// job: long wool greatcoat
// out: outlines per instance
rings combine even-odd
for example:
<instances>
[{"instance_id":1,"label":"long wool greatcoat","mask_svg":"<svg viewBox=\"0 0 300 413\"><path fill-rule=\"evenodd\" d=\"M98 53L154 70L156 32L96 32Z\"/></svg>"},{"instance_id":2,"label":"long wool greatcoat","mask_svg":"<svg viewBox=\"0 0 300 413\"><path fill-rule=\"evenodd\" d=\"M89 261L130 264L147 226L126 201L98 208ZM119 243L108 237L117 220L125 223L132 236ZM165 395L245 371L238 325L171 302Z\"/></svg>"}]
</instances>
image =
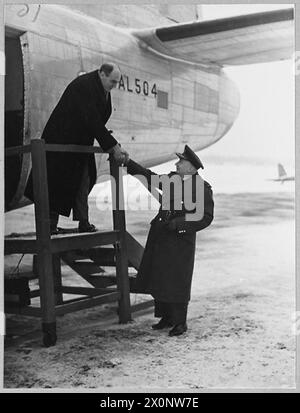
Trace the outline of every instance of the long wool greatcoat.
<instances>
[{"instance_id":1,"label":"long wool greatcoat","mask_svg":"<svg viewBox=\"0 0 300 413\"><path fill-rule=\"evenodd\" d=\"M178 198L176 205L175 202L174 192L170 191L170 210L164 209L164 192L160 198L161 206L158 213L152 221L140 267L137 275L135 291L137 292L151 294L155 299L163 302L176 303L187 303L190 299L190 294L194 263L195 252L196 232L205 228L212 222L213 218L214 203L213 199L211 186L204 180L204 212L200 218L196 221L187 220L187 213L195 213L196 209L185 208L186 198L184 195L184 186L188 183L180 178L182 186L182 195L181 202L182 208L178 208ZM156 174L131 160L127 164L127 169L130 174L144 176L147 180L148 186L148 190L151 190L151 177ZM187 187L191 192L192 199L196 200L195 194L196 188L195 182L197 178L203 179L196 173L191 178L193 183ZM171 220L176 229L169 229ZM176 172L172 172L167 176L178 175Z\"/></svg>"},{"instance_id":2,"label":"long wool greatcoat","mask_svg":"<svg viewBox=\"0 0 300 413\"><path fill-rule=\"evenodd\" d=\"M78 77L68 85L51 115L44 129L42 136L46 143L88 145L93 145L96 138L104 152L111 149L117 142L105 126L112 112L110 93L107 98L97 70ZM88 163L90 182L90 191L96 181L96 167L94 154L47 152L47 166L50 209L62 215L69 216L80 184L84 166ZM27 197L33 200L32 181L32 176L30 175L25 193Z\"/></svg>"}]
</instances>

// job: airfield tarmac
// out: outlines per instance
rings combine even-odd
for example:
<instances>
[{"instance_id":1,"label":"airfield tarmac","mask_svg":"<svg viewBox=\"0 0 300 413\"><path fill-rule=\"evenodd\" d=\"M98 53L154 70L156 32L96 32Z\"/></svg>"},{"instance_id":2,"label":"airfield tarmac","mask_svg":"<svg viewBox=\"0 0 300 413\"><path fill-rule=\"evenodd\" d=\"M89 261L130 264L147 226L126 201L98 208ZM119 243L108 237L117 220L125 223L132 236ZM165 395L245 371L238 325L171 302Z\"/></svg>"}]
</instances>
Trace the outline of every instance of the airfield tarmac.
<instances>
[{"instance_id":1,"label":"airfield tarmac","mask_svg":"<svg viewBox=\"0 0 300 413\"><path fill-rule=\"evenodd\" d=\"M188 333L179 337L168 337L168 330L154 331L150 327L154 321L152 309L133 314L134 322L119 326L116 314L116 303L57 317L58 339L55 347L43 348L41 344L40 319L8 315L4 363L4 387L10 389L67 389L79 391L96 390L101 392L118 391L196 391L201 389L230 388L291 388L295 386L295 337L292 330L295 304L294 245L294 196L292 192L279 191L270 193L215 194L215 220L211 226L197 235L197 247L191 299L188 315ZM153 211L127 211L127 229L144 245ZM33 230L33 210L30 206L6 215L6 233ZM91 222L99 223L99 211L91 201ZM59 225L66 227L75 227L71 220L63 219ZM13 268L17 261L15 257L5 261L7 268ZM101 212L102 222L110 222L110 212ZM148 297L131 294L132 304ZM67 281L75 279L64 267ZM26 265L26 257L22 264Z\"/></svg>"}]
</instances>

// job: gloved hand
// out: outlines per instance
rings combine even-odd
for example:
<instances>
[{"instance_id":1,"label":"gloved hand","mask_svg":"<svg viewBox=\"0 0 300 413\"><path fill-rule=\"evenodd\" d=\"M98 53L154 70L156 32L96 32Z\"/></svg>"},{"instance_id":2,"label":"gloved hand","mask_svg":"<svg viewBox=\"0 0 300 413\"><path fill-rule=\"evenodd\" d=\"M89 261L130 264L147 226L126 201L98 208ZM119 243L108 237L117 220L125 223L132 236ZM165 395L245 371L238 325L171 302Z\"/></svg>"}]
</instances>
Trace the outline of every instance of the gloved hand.
<instances>
[{"instance_id":1,"label":"gloved hand","mask_svg":"<svg viewBox=\"0 0 300 413\"><path fill-rule=\"evenodd\" d=\"M177 227L177 223L175 219L172 220L167 223L167 229L170 231L176 231Z\"/></svg>"}]
</instances>

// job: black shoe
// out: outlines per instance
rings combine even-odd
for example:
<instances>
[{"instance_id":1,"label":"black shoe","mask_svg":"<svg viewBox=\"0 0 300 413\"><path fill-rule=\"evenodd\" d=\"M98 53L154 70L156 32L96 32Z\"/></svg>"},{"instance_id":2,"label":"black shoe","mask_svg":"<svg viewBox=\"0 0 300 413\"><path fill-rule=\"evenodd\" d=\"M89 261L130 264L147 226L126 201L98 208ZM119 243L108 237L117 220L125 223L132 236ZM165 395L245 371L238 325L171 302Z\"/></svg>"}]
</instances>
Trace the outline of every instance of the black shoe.
<instances>
[{"instance_id":1,"label":"black shoe","mask_svg":"<svg viewBox=\"0 0 300 413\"><path fill-rule=\"evenodd\" d=\"M171 327L172 325L172 323L168 322L170 321L164 319L163 317L157 324L152 325L152 329L156 330L165 329L163 328Z\"/></svg>"},{"instance_id":2,"label":"black shoe","mask_svg":"<svg viewBox=\"0 0 300 413\"><path fill-rule=\"evenodd\" d=\"M79 222L78 231L80 233L90 232L89 233L97 232L97 228L93 225L88 222L83 224Z\"/></svg>"},{"instance_id":3,"label":"black shoe","mask_svg":"<svg viewBox=\"0 0 300 413\"><path fill-rule=\"evenodd\" d=\"M183 324L179 324L175 325L171 330L170 329L169 336L177 336L181 335L187 331L187 324L185 323Z\"/></svg>"}]
</instances>

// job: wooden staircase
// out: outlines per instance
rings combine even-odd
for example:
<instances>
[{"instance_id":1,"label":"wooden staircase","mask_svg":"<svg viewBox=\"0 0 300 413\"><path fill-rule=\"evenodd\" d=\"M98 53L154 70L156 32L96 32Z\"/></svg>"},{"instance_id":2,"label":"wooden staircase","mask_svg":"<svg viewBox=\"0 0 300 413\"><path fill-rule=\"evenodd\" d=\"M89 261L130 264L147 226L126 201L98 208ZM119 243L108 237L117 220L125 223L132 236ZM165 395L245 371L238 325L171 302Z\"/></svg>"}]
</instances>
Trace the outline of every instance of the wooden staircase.
<instances>
[{"instance_id":1,"label":"wooden staircase","mask_svg":"<svg viewBox=\"0 0 300 413\"><path fill-rule=\"evenodd\" d=\"M116 271L110 271L116 268L117 256L116 250L118 247L118 243L113 247L94 247L89 249L85 249L69 251L59 254L63 262L95 288L105 288L109 286L117 285L117 278ZM128 262L128 267L137 271L128 272L130 292L134 292L136 275L139 267L143 252L143 248L130 234L126 232L126 238ZM102 267L107 267L111 270L107 272L107 268Z\"/></svg>"},{"instance_id":2,"label":"wooden staircase","mask_svg":"<svg viewBox=\"0 0 300 413\"><path fill-rule=\"evenodd\" d=\"M14 254L33 254L36 258L32 273L39 277L39 289L29 292L29 299L40 296L40 307L34 306L27 302L27 297L18 303L5 302L5 312L17 314L31 315L42 319L43 341L45 346L55 345L57 339L56 332L56 316L70 312L92 307L101 304L114 301L118 301L118 314L120 323L125 323L131 320L131 312L134 310L130 303L130 291L134 291L135 275L139 267L143 253L143 247L126 230L124 205L123 182L119 175L119 169L114 161L110 159L110 171L116 185L112 185L113 215L113 227L111 231L88 233L68 233L50 236L50 227L46 159L46 151L97 153L102 153L100 148L72 145L48 145L41 139L33 139L30 145L6 149L6 156L19 156L25 153L31 153L32 163L36 233L11 236L5 238L5 255ZM63 285L61 270L62 261L89 283L91 287L73 286ZM75 298L65 299L68 295L75 295ZM17 288L21 287L27 283L21 282ZM129 267L133 273L129 274ZM148 302L152 306L152 300ZM11 279L10 284L15 282Z\"/></svg>"}]
</instances>

